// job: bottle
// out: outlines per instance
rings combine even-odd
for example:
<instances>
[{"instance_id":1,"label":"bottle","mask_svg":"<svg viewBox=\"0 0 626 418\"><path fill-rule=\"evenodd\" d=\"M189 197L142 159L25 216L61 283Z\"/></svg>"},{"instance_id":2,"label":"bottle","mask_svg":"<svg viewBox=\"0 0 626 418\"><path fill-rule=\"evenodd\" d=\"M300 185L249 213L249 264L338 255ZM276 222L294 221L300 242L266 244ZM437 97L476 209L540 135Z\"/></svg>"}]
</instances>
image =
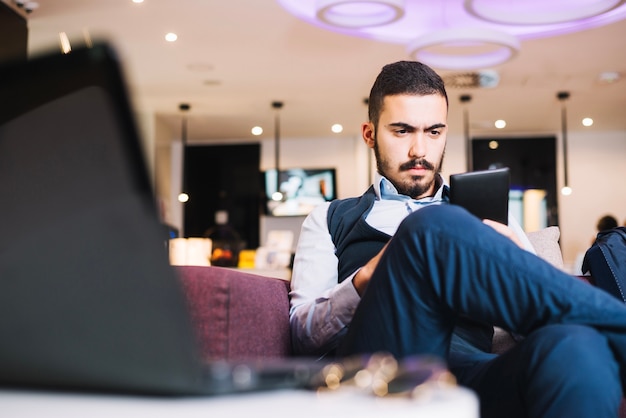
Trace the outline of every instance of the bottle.
<instances>
[{"instance_id":1,"label":"bottle","mask_svg":"<svg viewBox=\"0 0 626 418\"><path fill-rule=\"evenodd\" d=\"M240 236L237 232L228 222L228 212L225 210L217 210L215 216L215 226L207 230L204 235L206 238L210 238L212 242L212 252L210 260L212 266L233 267L237 267L238 263L239 253L243 246L243 242Z\"/></svg>"}]
</instances>

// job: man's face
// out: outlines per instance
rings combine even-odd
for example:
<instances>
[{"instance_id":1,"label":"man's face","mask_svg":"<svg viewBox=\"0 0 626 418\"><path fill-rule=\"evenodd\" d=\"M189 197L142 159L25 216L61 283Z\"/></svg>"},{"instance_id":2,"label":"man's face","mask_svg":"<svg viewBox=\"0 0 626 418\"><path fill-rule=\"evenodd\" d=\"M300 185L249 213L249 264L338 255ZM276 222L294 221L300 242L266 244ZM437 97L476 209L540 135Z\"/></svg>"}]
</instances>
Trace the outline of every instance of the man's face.
<instances>
[{"instance_id":1,"label":"man's face","mask_svg":"<svg viewBox=\"0 0 626 418\"><path fill-rule=\"evenodd\" d=\"M440 172L446 143L447 125L447 105L444 97L437 95L394 95L385 97L376 132L372 122L365 123L362 127L363 138L368 146L374 149L379 173L391 181L399 192L415 199L434 195L436 175Z\"/></svg>"}]
</instances>

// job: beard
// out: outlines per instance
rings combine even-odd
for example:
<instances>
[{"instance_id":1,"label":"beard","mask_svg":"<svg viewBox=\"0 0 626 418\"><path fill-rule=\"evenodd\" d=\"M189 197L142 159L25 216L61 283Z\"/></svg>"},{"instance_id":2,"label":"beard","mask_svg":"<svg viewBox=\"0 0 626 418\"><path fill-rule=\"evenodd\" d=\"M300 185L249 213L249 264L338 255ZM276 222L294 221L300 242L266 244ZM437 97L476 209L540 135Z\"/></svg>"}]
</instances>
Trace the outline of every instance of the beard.
<instances>
[{"instance_id":1,"label":"beard","mask_svg":"<svg viewBox=\"0 0 626 418\"><path fill-rule=\"evenodd\" d=\"M390 162L381 156L377 142L374 147L377 169L379 173L392 183L400 194L415 198L422 196L430 190L434 185L436 190L438 176L441 172L444 154L436 164L425 159L416 159L405 162L398 167L397 171L392 167ZM407 178L400 178L399 174L417 166L420 166L432 172L432 177L414 175Z\"/></svg>"}]
</instances>

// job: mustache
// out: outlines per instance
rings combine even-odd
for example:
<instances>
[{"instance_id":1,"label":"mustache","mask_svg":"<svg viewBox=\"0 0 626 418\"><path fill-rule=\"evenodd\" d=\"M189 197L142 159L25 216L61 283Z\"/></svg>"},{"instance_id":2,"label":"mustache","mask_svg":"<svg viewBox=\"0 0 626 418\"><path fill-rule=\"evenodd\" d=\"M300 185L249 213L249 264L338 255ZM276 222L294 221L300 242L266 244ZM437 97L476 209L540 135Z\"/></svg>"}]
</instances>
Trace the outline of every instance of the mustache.
<instances>
[{"instance_id":1,"label":"mustache","mask_svg":"<svg viewBox=\"0 0 626 418\"><path fill-rule=\"evenodd\" d=\"M417 159L401 164L400 169L402 171L410 170L411 169L420 166L426 169L430 170L434 170L435 168L434 164L424 159Z\"/></svg>"}]
</instances>

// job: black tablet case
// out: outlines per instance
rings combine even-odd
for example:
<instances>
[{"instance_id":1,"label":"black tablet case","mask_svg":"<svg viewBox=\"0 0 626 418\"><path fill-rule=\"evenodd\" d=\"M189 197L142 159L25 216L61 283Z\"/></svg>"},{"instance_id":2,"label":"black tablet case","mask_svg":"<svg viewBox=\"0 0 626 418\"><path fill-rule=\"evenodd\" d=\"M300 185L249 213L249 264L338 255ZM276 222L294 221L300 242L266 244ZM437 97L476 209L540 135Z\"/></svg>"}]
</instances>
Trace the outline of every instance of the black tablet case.
<instances>
[{"instance_id":1,"label":"black tablet case","mask_svg":"<svg viewBox=\"0 0 626 418\"><path fill-rule=\"evenodd\" d=\"M508 167L496 169L485 170L456 174L450 176L450 203L464 207L471 213L481 219L489 219L508 225L509 192L510 184L510 172Z\"/></svg>"}]
</instances>

